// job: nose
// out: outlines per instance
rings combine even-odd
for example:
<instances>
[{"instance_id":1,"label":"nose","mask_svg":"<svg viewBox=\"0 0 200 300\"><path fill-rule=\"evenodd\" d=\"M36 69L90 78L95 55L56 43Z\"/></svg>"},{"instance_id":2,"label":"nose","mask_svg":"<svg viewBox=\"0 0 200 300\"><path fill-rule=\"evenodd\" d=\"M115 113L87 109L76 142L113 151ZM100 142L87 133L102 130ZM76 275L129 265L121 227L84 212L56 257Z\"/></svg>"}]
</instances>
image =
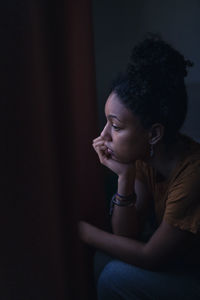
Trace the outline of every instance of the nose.
<instances>
[{"instance_id":1,"label":"nose","mask_svg":"<svg viewBox=\"0 0 200 300\"><path fill-rule=\"evenodd\" d=\"M100 135L104 140L111 140L111 137L109 129L109 124L107 123L102 131Z\"/></svg>"}]
</instances>

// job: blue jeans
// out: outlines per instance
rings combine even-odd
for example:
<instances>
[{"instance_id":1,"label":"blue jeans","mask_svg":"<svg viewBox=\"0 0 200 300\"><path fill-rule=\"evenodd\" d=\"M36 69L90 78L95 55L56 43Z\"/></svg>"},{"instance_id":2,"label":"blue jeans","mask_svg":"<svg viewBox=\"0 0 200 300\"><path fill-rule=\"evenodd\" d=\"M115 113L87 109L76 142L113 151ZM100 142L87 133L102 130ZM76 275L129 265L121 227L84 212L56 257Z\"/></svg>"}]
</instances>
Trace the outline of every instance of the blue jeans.
<instances>
[{"instance_id":1,"label":"blue jeans","mask_svg":"<svg viewBox=\"0 0 200 300\"><path fill-rule=\"evenodd\" d=\"M113 258L102 252L97 251L95 255L94 264L95 279L97 291L98 300L132 300L136 299L141 300L167 300L171 299L182 300L195 300L200 299L200 272L198 266L197 268L187 267L179 263L175 265L168 267L166 271L162 271L156 272L142 269Z\"/></svg>"}]
</instances>

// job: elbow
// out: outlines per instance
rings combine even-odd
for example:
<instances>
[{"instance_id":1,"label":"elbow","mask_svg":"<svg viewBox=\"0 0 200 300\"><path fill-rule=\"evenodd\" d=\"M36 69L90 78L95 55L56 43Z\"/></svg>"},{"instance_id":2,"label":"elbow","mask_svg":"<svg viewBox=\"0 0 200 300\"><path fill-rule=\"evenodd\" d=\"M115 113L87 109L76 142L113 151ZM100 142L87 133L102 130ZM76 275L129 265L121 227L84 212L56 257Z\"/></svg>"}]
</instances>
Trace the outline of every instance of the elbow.
<instances>
[{"instance_id":1,"label":"elbow","mask_svg":"<svg viewBox=\"0 0 200 300\"><path fill-rule=\"evenodd\" d=\"M143 268L152 271L161 271L163 270L167 263L167 261L158 256L153 253L149 252L147 248L145 246L143 250L143 258L141 263Z\"/></svg>"},{"instance_id":2,"label":"elbow","mask_svg":"<svg viewBox=\"0 0 200 300\"><path fill-rule=\"evenodd\" d=\"M142 264L143 265L142 267L147 270L152 271L154 272L159 271L163 268L161 266L158 262L154 261L150 260L152 259L146 259Z\"/></svg>"}]
</instances>

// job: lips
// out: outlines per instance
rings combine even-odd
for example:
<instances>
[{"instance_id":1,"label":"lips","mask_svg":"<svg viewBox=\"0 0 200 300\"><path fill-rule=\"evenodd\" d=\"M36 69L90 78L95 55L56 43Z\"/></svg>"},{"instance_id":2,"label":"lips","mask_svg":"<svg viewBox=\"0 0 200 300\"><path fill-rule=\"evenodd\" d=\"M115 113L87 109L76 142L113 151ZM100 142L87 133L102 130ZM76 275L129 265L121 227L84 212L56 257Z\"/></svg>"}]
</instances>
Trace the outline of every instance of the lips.
<instances>
[{"instance_id":1,"label":"lips","mask_svg":"<svg viewBox=\"0 0 200 300\"><path fill-rule=\"evenodd\" d=\"M107 149L107 151L108 153L113 155L114 154L113 150L106 145Z\"/></svg>"},{"instance_id":2,"label":"lips","mask_svg":"<svg viewBox=\"0 0 200 300\"><path fill-rule=\"evenodd\" d=\"M113 151L109 148L107 148L107 150L109 154L113 154Z\"/></svg>"},{"instance_id":3,"label":"lips","mask_svg":"<svg viewBox=\"0 0 200 300\"><path fill-rule=\"evenodd\" d=\"M118 161L118 159L113 150L106 145L105 146L107 147L106 152L108 157L112 158L114 160Z\"/></svg>"}]
</instances>

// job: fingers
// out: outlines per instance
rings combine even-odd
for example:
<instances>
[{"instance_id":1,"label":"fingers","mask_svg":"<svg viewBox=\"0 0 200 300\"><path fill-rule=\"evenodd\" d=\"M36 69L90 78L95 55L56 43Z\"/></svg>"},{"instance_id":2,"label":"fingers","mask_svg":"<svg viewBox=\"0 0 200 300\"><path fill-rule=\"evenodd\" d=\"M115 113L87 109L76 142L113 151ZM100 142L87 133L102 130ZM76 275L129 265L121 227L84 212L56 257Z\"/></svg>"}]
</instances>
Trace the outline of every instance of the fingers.
<instances>
[{"instance_id":1,"label":"fingers","mask_svg":"<svg viewBox=\"0 0 200 300\"><path fill-rule=\"evenodd\" d=\"M97 138L93 140L93 144L92 145L94 149L98 155L100 162L105 165L105 162L110 158L110 154L108 153L108 149L103 138L100 136L98 137Z\"/></svg>"},{"instance_id":2,"label":"fingers","mask_svg":"<svg viewBox=\"0 0 200 300\"><path fill-rule=\"evenodd\" d=\"M99 147L106 148L107 148L104 143L105 142L96 142L98 143L93 143L94 150L95 149Z\"/></svg>"},{"instance_id":3,"label":"fingers","mask_svg":"<svg viewBox=\"0 0 200 300\"><path fill-rule=\"evenodd\" d=\"M108 149L105 145L103 141L99 141L95 143L93 143L93 147L97 154L101 163L104 164L105 160L105 159L109 157Z\"/></svg>"},{"instance_id":4,"label":"fingers","mask_svg":"<svg viewBox=\"0 0 200 300\"><path fill-rule=\"evenodd\" d=\"M96 138L93 140L93 144L94 143L101 141L104 141L102 137L100 136Z\"/></svg>"},{"instance_id":5,"label":"fingers","mask_svg":"<svg viewBox=\"0 0 200 300\"><path fill-rule=\"evenodd\" d=\"M105 158L108 156L107 147L103 145L101 146L94 147L97 154L98 154L100 162L103 163L104 163Z\"/></svg>"},{"instance_id":6,"label":"fingers","mask_svg":"<svg viewBox=\"0 0 200 300\"><path fill-rule=\"evenodd\" d=\"M105 143L101 136L97 137L97 138L93 140L93 144L92 144L96 152L96 148L99 147L105 147L105 144L103 143Z\"/></svg>"}]
</instances>

